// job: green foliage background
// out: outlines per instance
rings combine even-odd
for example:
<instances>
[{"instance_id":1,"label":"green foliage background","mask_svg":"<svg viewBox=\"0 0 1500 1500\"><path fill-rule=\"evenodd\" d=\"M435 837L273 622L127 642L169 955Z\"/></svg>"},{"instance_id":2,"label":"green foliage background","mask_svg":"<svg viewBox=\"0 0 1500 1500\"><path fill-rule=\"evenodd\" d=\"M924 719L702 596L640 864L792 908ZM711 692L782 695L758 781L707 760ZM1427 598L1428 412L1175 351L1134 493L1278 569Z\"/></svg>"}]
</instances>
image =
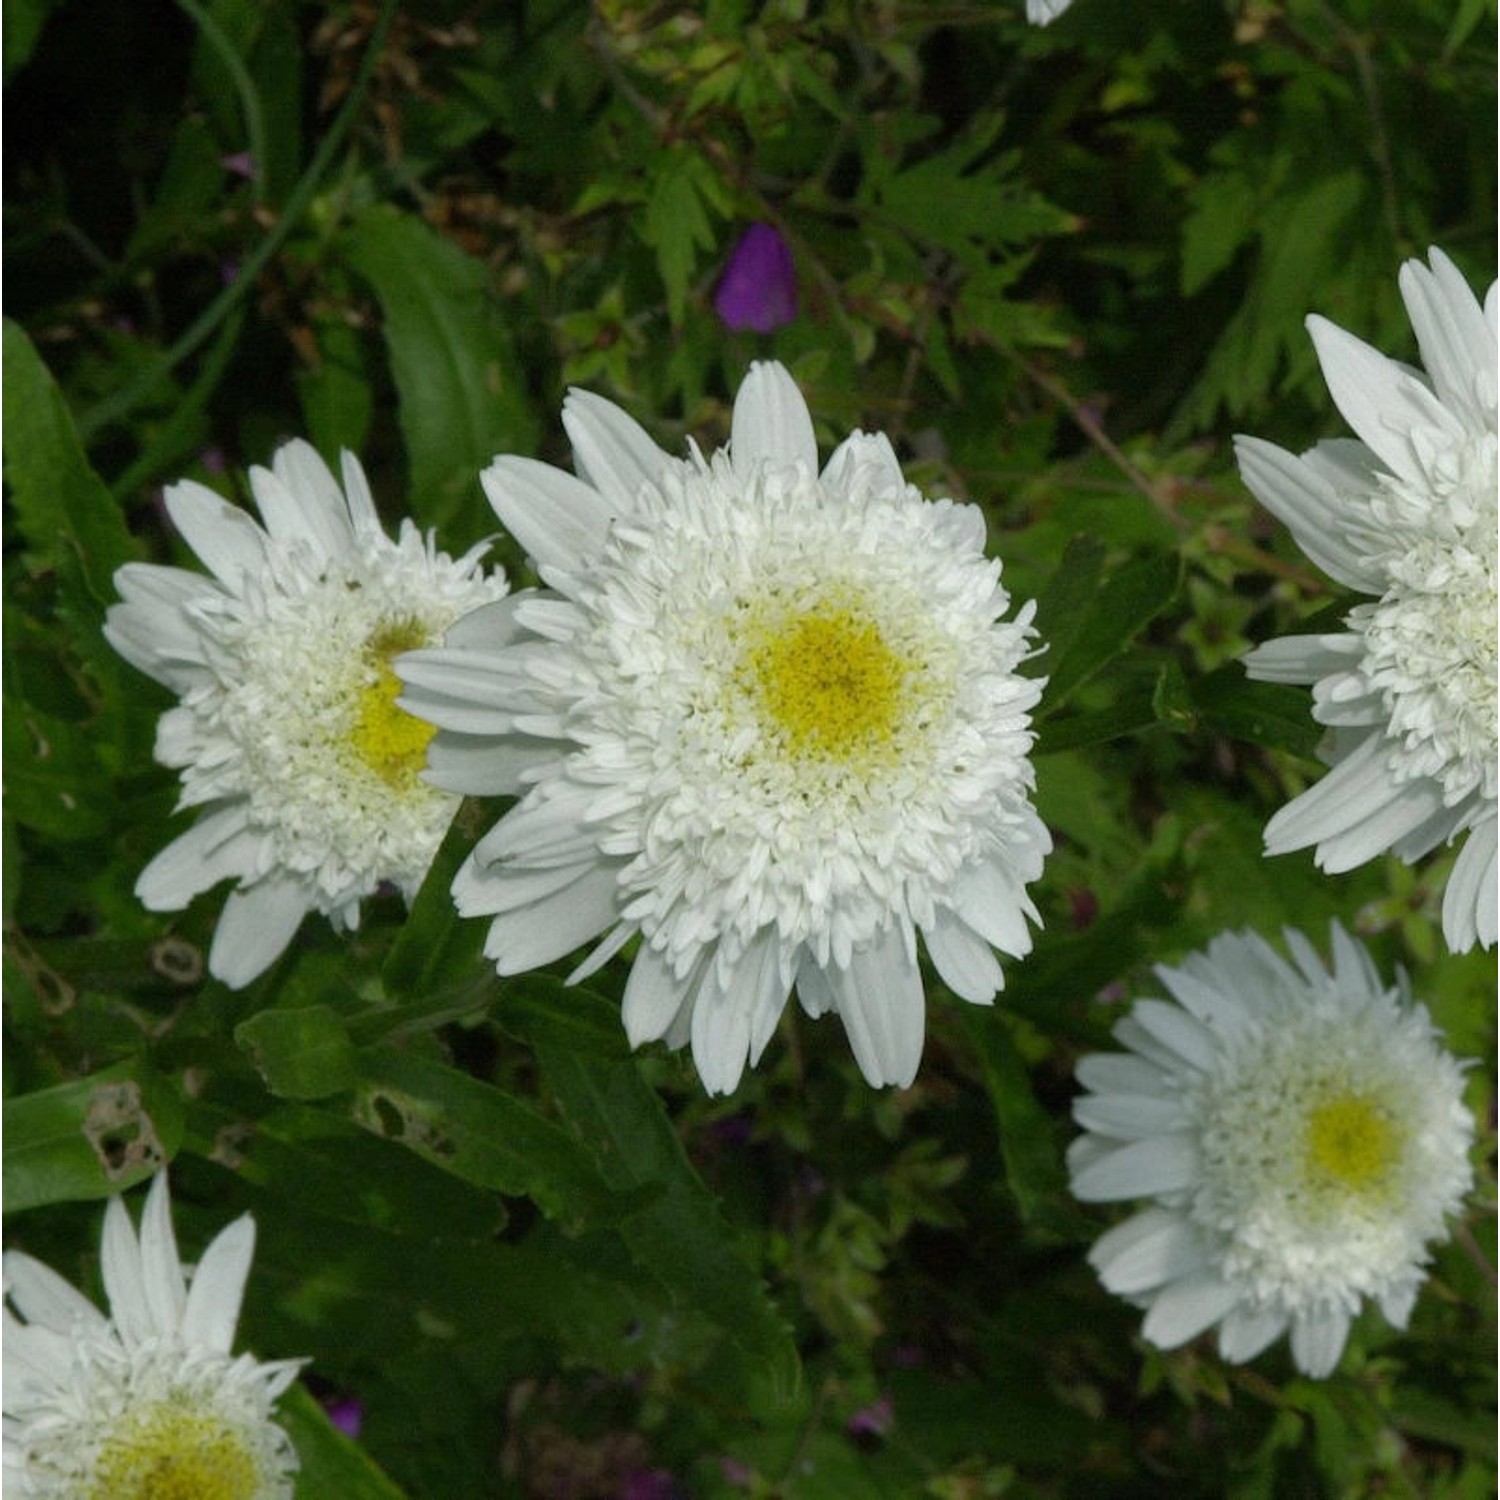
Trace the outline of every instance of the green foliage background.
<instances>
[{"instance_id":1,"label":"green foliage background","mask_svg":"<svg viewBox=\"0 0 1500 1500\"><path fill-rule=\"evenodd\" d=\"M5 1210L7 1238L96 1289L99 1200L170 1157L186 1254L246 1207L261 1231L241 1342L264 1356L310 1355L310 1376L286 1407L309 1497L646 1496L1483 1496L1494 1492L1494 955L1446 956L1435 921L1448 860L1320 877L1307 855L1262 859L1265 818L1317 774L1306 693L1247 683L1236 661L1249 644L1348 607L1238 483L1227 438L1241 429L1297 449L1339 429L1301 320L1318 310L1398 358L1416 354L1395 284L1399 262L1441 244L1481 293L1495 275L1494 0L1083 0L1048 30L1027 27L1018 0L714 0L698 8L617 0L348 0L5 0L6 184L4 747ZM794 370L828 445L857 425L888 432L920 486L983 505L1013 594L1037 598L1050 684L1039 719L1038 804L1058 843L1035 892L1047 925L992 1011L964 1007L933 982L926 1060L912 1090L875 1094L860 1080L837 1025L792 1018L732 1099L705 1100L684 1057L625 1048L614 969L573 991L548 974L498 982L446 899L448 876L496 808L465 807L412 914L378 901L352 941L310 919L292 953L243 994L205 980L202 959L223 892L166 917L139 908L133 880L175 829L174 779L150 758L163 693L111 654L98 629L124 559L186 560L158 505L161 483L192 476L244 497L235 477L291 434L362 454L390 521L409 510L454 553L494 530L476 474L500 450L568 462L557 410L570 383L622 402L670 449L720 441L747 362L773 355ZM1283 1348L1231 1369L1203 1342L1166 1356L1140 1343L1137 1314L1100 1291L1082 1256L1110 1215L1080 1210L1064 1190L1071 1069L1150 973L1225 928L1301 926L1322 944L1334 916L1366 935L1387 974L1402 963L1471 1071L1480 1184L1403 1337L1368 1316L1329 1382L1298 1379ZM727 331L710 299L729 248L754 220L776 224L796 254L801 315L771 336ZM318 1401L342 1392L364 1405L359 1445L332 1430ZM848 1425L884 1396L891 1422Z\"/></svg>"}]
</instances>

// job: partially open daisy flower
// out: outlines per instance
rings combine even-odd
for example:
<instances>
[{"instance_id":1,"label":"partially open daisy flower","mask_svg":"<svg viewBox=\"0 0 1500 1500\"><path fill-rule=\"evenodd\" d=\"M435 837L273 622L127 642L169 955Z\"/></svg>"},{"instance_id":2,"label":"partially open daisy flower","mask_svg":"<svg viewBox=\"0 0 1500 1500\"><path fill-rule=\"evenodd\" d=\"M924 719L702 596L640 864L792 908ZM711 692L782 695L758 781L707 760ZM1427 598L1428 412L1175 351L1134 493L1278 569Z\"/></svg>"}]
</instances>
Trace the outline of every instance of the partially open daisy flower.
<instances>
[{"instance_id":1,"label":"partially open daisy flower","mask_svg":"<svg viewBox=\"0 0 1500 1500\"><path fill-rule=\"evenodd\" d=\"M1399 364L1318 316L1307 320L1333 399L1362 441L1327 441L1298 457L1254 437L1236 440L1241 473L1258 499L1287 524L1305 553L1337 582L1374 598L1349 612L1346 633L1274 639L1246 656L1249 674L1263 680L1313 685L1313 716L1330 729L1320 752L1333 770L1274 816L1265 830L1268 854L1315 846L1319 867L1344 872L1389 849L1407 863L1456 838L1463 841L1445 891L1442 918L1445 940L1454 952L1495 944L1497 924L1497 293L1493 284L1483 309L1448 257L1433 249L1430 267L1414 260L1402 267L1400 283L1427 374Z\"/></svg>"},{"instance_id":2,"label":"partially open daisy flower","mask_svg":"<svg viewBox=\"0 0 1500 1500\"><path fill-rule=\"evenodd\" d=\"M111 1307L108 1318L60 1275L20 1251L3 1256L7 1306L4 1318L4 1471L7 1490L36 1500L290 1500L298 1459L288 1437L272 1419L274 1402L295 1378L301 1361L260 1362L230 1351L254 1248L254 1225L248 1214L219 1232L189 1275L178 1258L165 1173L160 1173L148 1193L138 1238L120 1198L112 1199L106 1211L101 1253L102 1276Z\"/></svg>"},{"instance_id":3,"label":"partially open daisy flower","mask_svg":"<svg viewBox=\"0 0 1500 1500\"><path fill-rule=\"evenodd\" d=\"M917 934L947 986L968 1001L987 1002L1003 982L994 947L1016 956L1030 949L1028 882L1038 876L1050 839L1030 805L1029 716L1041 686L1015 670L1030 653L1032 605L1002 623L1009 601L976 508L924 498L906 483L886 438L855 432L819 471L811 417L795 383L779 364L756 364L736 398L729 449L674 460L612 403L575 391L563 410L581 478L517 456L499 458L483 477L495 511L532 556L549 590L520 594L461 622L442 649L411 653L398 664L410 710L441 728L429 751L431 779L452 791L525 794L473 852L453 888L461 912L492 917L486 952L507 975L550 962L602 935L576 979L640 935L623 1002L630 1041L689 1041L705 1088L727 1093L762 1052L793 986L809 1014L839 1013L863 1073L873 1084L909 1084L925 1037Z\"/></svg>"},{"instance_id":4,"label":"partially open daisy flower","mask_svg":"<svg viewBox=\"0 0 1500 1500\"><path fill-rule=\"evenodd\" d=\"M1074 1103L1075 1118L1086 1130L1068 1153L1074 1195L1084 1201L1148 1200L1148 1206L1102 1235L1089 1256L1105 1287L1147 1309L1142 1334L1159 1347L1172 1349L1217 1324L1219 1351L1232 1363L1251 1359L1289 1330L1294 1361L1310 1377L1328 1376L1342 1355L1351 1321L1365 1300L1374 1300L1391 1325L1404 1328L1425 1274L1429 1244L1447 1238L1445 1219L1457 1212L1471 1184L1472 1119L1462 1102L1462 1069L1440 1045L1423 1006L1413 1004L1405 977L1385 989L1366 950L1334 924L1330 970L1300 933L1286 932L1290 963L1256 935L1224 934L1180 965L1156 970L1173 1000L1140 999L1113 1032L1128 1051L1082 1058L1076 1076L1089 1092Z\"/></svg>"},{"instance_id":5,"label":"partially open daisy flower","mask_svg":"<svg viewBox=\"0 0 1500 1500\"><path fill-rule=\"evenodd\" d=\"M407 519L394 543L382 530L363 471L352 455L344 455L342 489L310 444L294 440L276 452L271 470L251 469L251 486L265 526L201 485L186 481L166 491L168 515L214 577L165 566L129 563L115 575L122 602L109 610L104 633L122 656L181 696L158 724L156 758L182 772L181 806L203 808L195 825L153 859L139 878L137 893L152 910L175 910L220 881L235 878L208 957L211 973L234 987L249 983L285 951L306 912L322 911L338 929L357 926L360 900L388 881L411 897L430 864L459 800L420 779L431 728L396 707L400 686L390 664L402 651L435 643L464 612L504 597L505 579L482 571L478 550L453 561Z\"/></svg>"}]
</instances>

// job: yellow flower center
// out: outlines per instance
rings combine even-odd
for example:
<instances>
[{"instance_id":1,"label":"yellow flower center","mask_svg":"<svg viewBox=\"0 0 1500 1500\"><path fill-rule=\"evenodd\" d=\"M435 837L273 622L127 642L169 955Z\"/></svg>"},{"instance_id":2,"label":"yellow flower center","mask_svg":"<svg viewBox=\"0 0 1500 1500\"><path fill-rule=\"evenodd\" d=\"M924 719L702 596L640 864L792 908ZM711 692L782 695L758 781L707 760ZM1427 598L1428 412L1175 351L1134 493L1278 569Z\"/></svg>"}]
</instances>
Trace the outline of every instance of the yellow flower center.
<instances>
[{"instance_id":1,"label":"yellow flower center","mask_svg":"<svg viewBox=\"0 0 1500 1500\"><path fill-rule=\"evenodd\" d=\"M377 676L359 694L356 717L349 739L359 757L381 780L395 789L413 786L424 765L427 746L435 732L435 727L407 713L395 704L404 686L391 666L395 656L430 644L425 633L413 621L385 627L368 642L366 656Z\"/></svg>"},{"instance_id":2,"label":"yellow flower center","mask_svg":"<svg viewBox=\"0 0 1500 1500\"><path fill-rule=\"evenodd\" d=\"M139 1415L122 1434L109 1440L100 1454L89 1500L255 1500L262 1490L260 1466L241 1438L204 1413L163 1403Z\"/></svg>"},{"instance_id":3,"label":"yellow flower center","mask_svg":"<svg viewBox=\"0 0 1500 1500\"><path fill-rule=\"evenodd\" d=\"M1356 1095L1338 1095L1312 1110L1307 1120L1306 1145L1309 1164L1323 1179L1356 1192L1364 1192L1376 1187L1395 1163L1399 1135L1387 1114L1371 1099Z\"/></svg>"},{"instance_id":4,"label":"yellow flower center","mask_svg":"<svg viewBox=\"0 0 1500 1500\"><path fill-rule=\"evenodd\" d=\"M795 755L842 761L872 758L891 745L901 721L909 664L889 646L875 624L855 610L837 603L826 603L807 612L785 615L752 628L750 642L741 660L740 679Z\"/></svg>"}]
</instances>

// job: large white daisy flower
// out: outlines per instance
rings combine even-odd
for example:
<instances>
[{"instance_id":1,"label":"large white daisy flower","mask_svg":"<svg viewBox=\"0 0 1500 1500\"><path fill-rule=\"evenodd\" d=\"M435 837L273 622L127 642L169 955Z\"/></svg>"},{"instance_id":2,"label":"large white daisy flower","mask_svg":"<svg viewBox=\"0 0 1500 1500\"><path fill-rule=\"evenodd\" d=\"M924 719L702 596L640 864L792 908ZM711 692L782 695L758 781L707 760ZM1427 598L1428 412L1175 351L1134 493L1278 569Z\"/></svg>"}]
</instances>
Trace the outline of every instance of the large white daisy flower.
<instances>
[{"instance_id":1,"label":"large white daisy flower","mask_svg":"<svg viewBox=\"0 0 1500 1500\"><path fill-rule=\"evenodd\" d=\"M1030 806L1029 716L1041 685L1015 671L1030 651L1032 604L1002 624L1009 602L977 508L926 499L906 483L888 440L856 431L820 469L809 410L787 371L770 363L753 366L735 401L729 450L673 460L612 403L574 391L563 412L581 478L520 457L500 457L482 478L492 504L551 586L479 611L451 631L445 647L403 657L404 705L441 728L428 753L432 780L454 791L525 794L468 859L453 888L461 912L493 916L486 951L505 975L548 963L602 934L605 940L572 976L581 977L640 934L623 1001L629 1039L689 1040L705 1088L728 1093L766 1045L793 985L809 1014L839 1013L863 1073L873 1084L909 1084L918 1068L925 1027L917 933L941 976L961 998L986 1003L1003 982L992 947L1019 956L1030 950L1028 882L1038 875L1051 840Z\"/></svg>"},{"instance_id":2,"label":"large white daisy flower","mask_svg":"<svg viewBox=\"0 0 1500 1500\"><path fill-rule=\"evenodd\" d=\"M479 549L453 561L407 519L394 543L382 530L364 473L353 455L344 454L342 489L310 444L294 440L276 452L271 470L251 469L251 486L265 527L202 485L186 481L167 490L166 507L177 529L215 576L149 564L126 564L115 577L123 602L110 608L104 633L119 653L182 698L158 724L156 758L183 773L180 806L204 808L194 826L159 854L138 878L137 893L152 910L175 910L223 879L237 879L216 929L209 959L210 972L233 987L248 984L283 953L307 911L322 911L339 929L357 926L360 900L388 881L411 897L427 870L459 800L420 779L430 727L395 707L400 687L390 663L401 651L435 642L461 614L505 595L505 580L480 569Z\"/></svg>"},{"instance_id":3,"label":"large white daisy flower","mask_svg":"<svg viewBox=\"0 0 1500 1500\"><path fill-rule=\"evenodd\" d=\"M1241 472L1255 496L1287 525L1307 555L1337 582L1374 598L1350 611L1346 633L1278 638L1245 658L1251 677L1313 686L1313 717L1330 729L1320 753L1333 770L1274 816L1265 830L1268 854L1315 846L1317 864L1332 872L1346 871L1389 849L1407 863L1460 836L1464 842L1447 884L1442 915L1445 940L1454 952L1495 944L1497 927L1497 495L1497 292L1492 284L1483 310L1450 259L1434 248L1430 267L1414 260L1402 267L1400 283L1427 374L1395 362L1318 316L1307 321L1334 401L1362 441L1325 441L1299 457L1253 437L1236 439Z\"/></svg>"},{"instance_id":4,"label":"large white daisy flower","mask_svg":"<svg viewBox=\"0 0 1500 1500\"><path fill-rule=\"evenodd\" d=\"M1372 1298L1393 1326L1404 1327L1424 1276L1429 1244L1446 1238L1445 1219L1457 1211L1471 1183L1472 1118L1463 1105L1461 1067L1441 1048L1424 1007L1413 1005L1404 973L1395 988L1384 988L1366 950L1334 923L1331 972L1300 932L1286 932L1291 964L1255 935L1224 934L1177 966L1156 969L1173 1000L1140 999L1113 1030L1127 1053L1087 1055L1076 1073L1088 1093L1074 1103L1074 1116L1087 1132L1069 1150L1072 1190L1081 1201L1150 1200L1150 1205L1102 1235L1088 1257L1106 1288L1147 1309L1142 1334L1159 1347L1174 1348L1217 1323L1219 1352L1233 1363L1249 1360L1290 1329L1292 1356L1302 1372L1321 1379L1334 1369L1361 1301Z\"/></svg>"},{"instance_id":5,"label":"large white daisy flower","mask_svg":"<svg viewBox=\"0 0 1500 1500\"><path fill-rule=\"evenodd\" d=\"M216 1235L189 1276L178 1257L165 1172L157 1174L147 1198L138 1238L120 1198L111 1199L105 1216L100 1265L110 1305L109 1318L56 1272L22 1252L6 1252L4 1335L4 1472L6 1489L39 1500L290 1500L298 1460L287 1435L272 1420L274 1402L296 1377L301 1360L261 1363L230 1351L254 1247L254 1222L246 1214Z\"/></svg>"}]
</instances>

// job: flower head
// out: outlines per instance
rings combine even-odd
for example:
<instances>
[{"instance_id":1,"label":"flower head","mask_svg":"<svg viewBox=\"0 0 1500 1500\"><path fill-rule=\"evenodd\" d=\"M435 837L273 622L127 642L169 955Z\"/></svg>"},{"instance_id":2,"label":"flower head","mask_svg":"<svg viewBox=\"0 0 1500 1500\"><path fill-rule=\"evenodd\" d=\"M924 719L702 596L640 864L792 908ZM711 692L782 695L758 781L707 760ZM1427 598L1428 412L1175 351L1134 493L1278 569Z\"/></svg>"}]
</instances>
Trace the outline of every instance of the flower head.
<instances>
[{"instance_id":1,"label":"flower head","mask_svg":"<svg viewBox=\"0 0 1500 1500\"><path fill-rule=\"evenodd\" d=\"M159 1173L147 1197L139 1238L119 1197L106 1210L100 1263L111 1310L108 1318L62 1277L21 1251L5 1253L4 1378L4 1470L8 1489L43 1500L290 1500L298 1458L286 1434L272 1420L273 1403L295 1378L301 1361L261 1362L229 1354L254 1247L254 1225L248 1214L219 1232L189 1276L178 1258L165 1173Z\"/></svg>"},{"instance_id":2,"label":"flower head","mask_svg":"<svg viewBox=\"0 0 1500 1500\"><path fill-rule=\"evenodd\" d=\"M441 728L428 753L432 780L455 791L524 793L463 867L453 889L461 912L493 916L486 951L504 974L548 963L603 934L576 979L640 936L623 1002L630 1040L691 1041L700 1077L711 1092L729 1092L766 1045L793 986L809 1014L837 1011L870 1082L909 1084L923 1048L924 1002L917 934L945 982L965 1000L987 1002L1003 982L992 946L1019 956L1030 949L1025 883L1038 875L1050 838L1030 806L1029 717L1041 685L1015 671L1030 652L1032 605L1002 623L1009 602L975 508L925 499L906 483L887 439L855 432L819 471L811 418L795 383L779 364L755 364L736 398L729 450L674 460L613 404L575 391L563 411L582 478L518 457L499 458L483 477L491 502L551 585L471 615L440 649L415 653L399 663L409 709Z\"/></svg>"},{"instance_id":3,"label":"flower head","mask_svg":"<svg viewBox=\"0 0 1500 1500\"><path fill-rule=\"evenodd\" d=\"M764 334L793 321L797 314L796 278L791 252L786 240L771 224L754 223L745 231L730 255L713 300L720 319L732 330L750 329Z\"/></svg>"},{"instance_id":4,"label":"flower head","mask_svg":"<svg viewBox=\"0 0 1500 1500\"><path fill-rule=\"evenodd\" d=\"M412 896L431 862L458 801L420 779L430 728L399 710L392 661L404 650L435 643L462 613L505 595L504 578L484 575L476 551L455 562L406 520L395 542L382 531L364 473L352 455L344 455L342 490L311 445L295 440L277 451L271 470L252 469L250 482L265 526L201 485L186 481L167 490L166 505L176 527L214 576L150 564L128 564L115 575L122 601L109 610L104 633L122 656L181 696L157 727L156 758L183 773L180 806L203 808L195 825L158 855L140 875L136 892L152 910L176 910L222 879L237 879L217 928L209 957L210 972L232 986L247 984L282 954L307 911L323 911L340 929L357 926L360 900L388 881Z\"/></svg>"},{"instance_id":5,"label":"flower head","mask_svg":"<svg viewBox=\"0 0 1500 1500\"><path fill-rule=\"evenodd\" d=\"M1289 1330L1294 1361L1309 1376L1329 1375L1341 1356L1351 1320L1365 1299L1373 1299L1393 1326L1404 1327L1422 1280L1430 1243L1446 1238L1445 1219L1457 1211L1472 1181L1467 1156L1474 1124L1462 1101L1462 1070L1437 1041L1425 1009L1412 1003L1406 980L1386 990L1365 950L1335 924L1331 971L1300 933L1287 931L1290 964L1254 935L1224 934L1176 968L1157 968L1172 1000L1140 999L1114 1030L1127 1053L1085 1056L1076 1073L1088 1093L1075 1102L1074 1116L1087 1132L1069 1150L1073 1193L1085 1202L1148 1198L1150 1205L1102 1235L1089 1256L1105 1287L1148 1309L1142 1333L1159 1347L1174 1348L1217 1323L1220 1353L1231 1362L1248 1361Z\"/></svg>"},{"instance_id":6,"label":"flower head","mask_svg":"<svg viewBox=\"0 0 1500 1500\"><path fill-rule=\"evenodd\" d=\"M1319 316L1307 321L1335 403L1362 440L1325 441L1299 457L1253 437L1236 440L1241 473L1258 499L1287 524L1306 554L1337 582L1373 598L1349 612L1346 632L1274 639L1246 656L1249 674L1263 680L1313 685L1313 717L1329 729L1320 753L1333 770L1274 816L1265 830L1268 854L1315 846L1319 867L1342 873L1389 849L1407 863L1458 837L1464 840L1445 892L1442 919L1446 942L1455 952L1495 944L1497 901L1497 503L1497 323L1494 285L1482 309L1451 261L1434 248L1428 266L1414 260L1404 266L1399 280L1427 373L1396 363Z\"/></svg>"}]
</instances>

